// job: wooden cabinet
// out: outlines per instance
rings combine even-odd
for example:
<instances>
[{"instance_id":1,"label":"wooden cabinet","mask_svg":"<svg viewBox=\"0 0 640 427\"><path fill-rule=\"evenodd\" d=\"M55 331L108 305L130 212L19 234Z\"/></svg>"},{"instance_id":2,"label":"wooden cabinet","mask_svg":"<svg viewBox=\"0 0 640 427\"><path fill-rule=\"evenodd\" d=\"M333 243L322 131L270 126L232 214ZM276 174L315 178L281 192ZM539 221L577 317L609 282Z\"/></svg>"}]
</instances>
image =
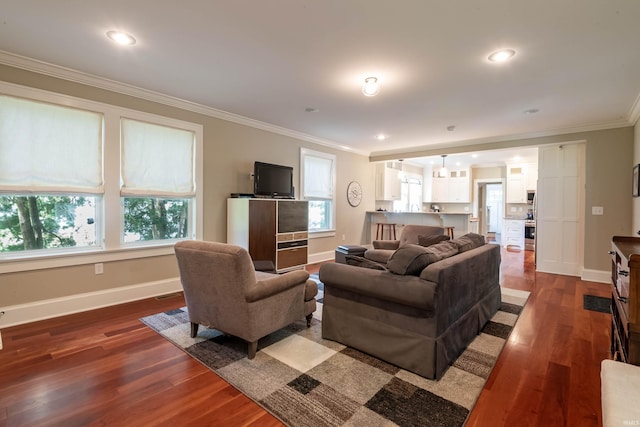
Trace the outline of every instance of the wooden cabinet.
<instances>
[{"instance_id":1,"label":"wooden cabinet","mask_svg":"<svg viewBox=\"0 0 640 427\"><path fill-rule=\"evenodd\" d=\"M269 199L256 199L230 198L227 202L227 242L246 248L254 261L272 261L278 272L286 271L303 267L307 264L308 250L308 201Z\"/></svg>"},{"instance_id":2,"label":"wooden cabinet","mask_svg":"<svg viewBox=\"0 0 640 427\"><path fill-rule=\"evenodd\" d=\"M386 201L401 200L401 182L399 178L399 174L402 169L400 162L384 162L376 165L376 177L375 190L376 200L384 200Z\"/></svg>"},{"instance_id":3,"label":"wooden cabinet","mask_svg":"<svg viewBox=\"0 0 640 427\"><path fill-rule=\"evenodd\" d=\"M614 236L612 240L612 248L610 252L612 260L611 276L612 300L611 307L612 315L611 338L611 352L613 359L640 366L640 238L630 237Z\"/></svg>"},{"instance_id":4,"label":"wooden cabinet","mask_svg":"<svg viewBox=\"0 0 640 427\"><path fill-rule=\"evenodd\" d=\"M503 222L502 245L505 247L512 246L516 246L524 250L524 220L518 219L505 219Z\"/></svg>"}]
</instances>

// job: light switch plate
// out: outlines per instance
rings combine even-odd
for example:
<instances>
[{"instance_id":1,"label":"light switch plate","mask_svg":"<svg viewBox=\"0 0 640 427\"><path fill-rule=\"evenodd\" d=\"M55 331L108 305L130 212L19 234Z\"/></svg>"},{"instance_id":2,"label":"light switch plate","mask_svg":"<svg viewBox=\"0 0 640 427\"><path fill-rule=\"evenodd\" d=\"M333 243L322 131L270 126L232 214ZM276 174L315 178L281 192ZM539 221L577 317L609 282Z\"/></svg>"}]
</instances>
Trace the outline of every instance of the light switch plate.
<instances>
[{"instance_id":1,"label":"light switch plate","mask_svg":"<svg viewBox=\"0 0 640 427\"><path fill-rule=\"evenodd\" d=\"M592 206L592 215L603 215L604 213L604 208L600 206Z\"/></svg>"}]
</instances>

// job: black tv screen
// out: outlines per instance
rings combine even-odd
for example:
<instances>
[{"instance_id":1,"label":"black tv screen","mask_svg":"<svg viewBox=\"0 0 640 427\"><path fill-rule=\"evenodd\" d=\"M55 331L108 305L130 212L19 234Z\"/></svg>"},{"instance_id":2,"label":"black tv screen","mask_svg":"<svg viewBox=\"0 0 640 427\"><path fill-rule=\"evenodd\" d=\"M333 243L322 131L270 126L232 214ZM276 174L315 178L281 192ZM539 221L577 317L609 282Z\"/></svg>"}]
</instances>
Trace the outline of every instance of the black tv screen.
<instances>
[{"instance_id":1,"label":"black tv screen","mask_svg":"<svg viewBox=\"0 0 640 427\"><path fill-rule=\"evenodd\" d=\"M256 161L254 164L254 194L257 196L265 196L277 198L293 198L293 168L291 167L265 163Z\"/></svg>"}]
</instances>

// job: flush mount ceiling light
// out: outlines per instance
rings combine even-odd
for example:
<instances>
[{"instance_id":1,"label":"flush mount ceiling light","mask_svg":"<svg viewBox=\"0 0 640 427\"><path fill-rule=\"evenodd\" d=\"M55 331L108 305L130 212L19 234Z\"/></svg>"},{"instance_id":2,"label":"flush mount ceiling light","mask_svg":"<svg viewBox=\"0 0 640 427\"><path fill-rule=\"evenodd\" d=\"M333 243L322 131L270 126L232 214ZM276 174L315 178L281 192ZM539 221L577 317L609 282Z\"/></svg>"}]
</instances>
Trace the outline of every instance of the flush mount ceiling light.
<instances>
[{"instance_id":1,"label":"flush mount ceiling light","mask_svg":"<svg viewBox=\"0 0 640 427\"><path fill-rule=\"evenodd\" d=\"M124 32L120 31L108 31L106 34L108 38L118 44L123 45L134 45L136 42L135 38L128 34Z\"/></svg>"},{"instance_id":2,"label":"flush mount ceiling light","mask_svg":"<svg viewBox=\"0 0 640 427\"><path fill-rule=\"evenodd\" d=\"M493 52L488 57L489 61L498 63L505 62L512 58L515 54L515 50L511 49L504 49Z\"/></svg>"},{"instance_id":3,"label":"flush mount ceiling light","mask_svg":"<svg viewBox=\"0 0 640 427\"><path fill-rule=\"evenodd\" d=\"M387 136L383 134L379 134L374 137L378 140L381 141L386 140Z\"/></svg>"},{"instance_id":4,"label":"flush mount ceiling light","mask_svg":"<svg viewBox=\"0 0 640 427\"><path fill-rule=\"evenodd\" d=\"M379 91L378 79L375 77L369 77L365 79L362 89L362 91L365 96L369 96L369 97L377 95Z\"/></svg>"}]
</instances>

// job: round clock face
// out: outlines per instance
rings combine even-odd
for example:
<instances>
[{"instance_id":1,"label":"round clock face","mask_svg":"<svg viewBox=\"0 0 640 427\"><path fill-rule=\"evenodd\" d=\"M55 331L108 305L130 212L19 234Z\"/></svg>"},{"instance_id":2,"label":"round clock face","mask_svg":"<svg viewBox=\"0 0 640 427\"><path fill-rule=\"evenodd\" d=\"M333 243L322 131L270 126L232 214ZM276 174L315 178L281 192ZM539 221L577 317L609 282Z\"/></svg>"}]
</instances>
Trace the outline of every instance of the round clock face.
<instances>
[{"instance_id":1,"label":"round clock face","mask_svg":"<svg viewBox=\"0 0 640 427\"><path fill-rule=\"evenodd\" d=\"M347 190L347 197L348 201L351 206L355 207L359 205L362 199L362 189L359 183L355 181L349 183Z\"/></svg>"}]
</instances>

